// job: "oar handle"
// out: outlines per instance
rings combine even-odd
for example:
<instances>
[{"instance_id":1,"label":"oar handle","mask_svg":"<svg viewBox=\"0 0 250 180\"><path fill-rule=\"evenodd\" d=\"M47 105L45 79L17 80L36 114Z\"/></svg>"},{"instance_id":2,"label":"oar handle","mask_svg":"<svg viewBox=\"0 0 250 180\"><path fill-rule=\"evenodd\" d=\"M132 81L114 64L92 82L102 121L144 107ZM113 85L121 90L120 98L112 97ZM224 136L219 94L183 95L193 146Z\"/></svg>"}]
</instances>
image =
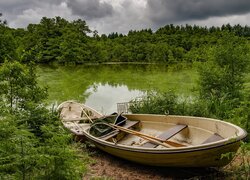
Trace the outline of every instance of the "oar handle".
<instances>
[{"instance_id":1,"label":"oar handle","mask_svg":"<svg viewBox=\"0 0 250 180\"><path fill-rule=\"evenodd\" d=\"M139 135L140 137L142 136L158 141L162 143L166 143L170 146L175 147L185 147L185 145L171 141L165 140L152 136L148 135L149 134L140 133L140 132L129 129L119 126L112 124L112 126L113 126L120 130L125 131L129 133L129 132L134 134L135 135Z\"/></svg>"},{"instance_id":2,"label":"oar handle","mask_svg":"<svg viewBox=\"0 0 250 180\"><path fill-rule=\"evenodd\" d=\"M91 123L93 123L93 121L88 115L85 111L83 107L81 107L82 111Z\"/></svg>"},{"instance_id":3,"label":"oar handle","mask_svg":"<svg viewBox=\"0 0 250 180\"><path fill-rule=\"evenodd\" d=\"M156 140L152 138L150 137L152 136L148 136L146 135L145 137L145 134L137 132L138 131L134 131L130 129L123 128L123 127L112 124L106 124L116 129L132 134L140 137L144 139L154 143L158 145L161 145L168 148L172 148L173 146L167 144L159 141L160 140Z\"/></svg>"}]
</instances>

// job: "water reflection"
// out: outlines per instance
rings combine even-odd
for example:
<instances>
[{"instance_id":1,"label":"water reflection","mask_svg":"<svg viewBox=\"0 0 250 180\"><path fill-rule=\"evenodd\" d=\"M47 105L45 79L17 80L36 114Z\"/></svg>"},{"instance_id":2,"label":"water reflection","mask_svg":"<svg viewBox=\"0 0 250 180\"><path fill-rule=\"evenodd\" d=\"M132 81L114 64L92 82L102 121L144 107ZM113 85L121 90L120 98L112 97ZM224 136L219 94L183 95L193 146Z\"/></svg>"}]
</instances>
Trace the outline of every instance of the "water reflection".
<instances>
[{"instance_id":1,"label":"water reflection","mask_svg":"<svg viewBox=\"0 0 250 180\"><path fill-rule=\"evenodd\" d=\"M38 66L39 85L43 86L47 86L49 91L48 104L54 104L73 99L86 104L106 114L116 111L116 103L125 102L129 101L132 99L143 95L143 92L148 91L166 92L172 90L180 96L190 96L192 92L197 76L195 69L185 69L176 70L172 67L168 67L164 65L147 65L125 64L121 65L116 64L112 65L90 65L68 66Z\"/></svg>"},{"instance_id":2,"label":"water reflection","mask_svg":"<svg viewBox=\"0 0 250 180\"><path fill-rule=\"evenodd\" d=\"M144 93L143 91L135 90L129 90L127 86L126 85L122 85L112 86L108 84L104 84L98 83L99 84L95 84L85 92L88 94L90 94L84 103L104 114L109 114L117 111L117 103L123 102L127 102L135 98L143 95Z\"/></svg>"}]
</instances>

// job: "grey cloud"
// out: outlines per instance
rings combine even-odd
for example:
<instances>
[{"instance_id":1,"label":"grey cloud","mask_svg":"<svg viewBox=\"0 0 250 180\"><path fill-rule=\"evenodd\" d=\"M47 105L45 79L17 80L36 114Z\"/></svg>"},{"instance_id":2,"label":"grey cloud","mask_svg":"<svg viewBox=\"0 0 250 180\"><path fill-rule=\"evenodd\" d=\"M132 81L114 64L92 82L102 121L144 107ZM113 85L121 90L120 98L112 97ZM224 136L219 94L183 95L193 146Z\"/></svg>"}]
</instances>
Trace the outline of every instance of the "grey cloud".
<instances>
[{"instance_id":1,"label":"grey cloud","mask_svg":"<svg viewBox=\"0 0 250 180\"><path fill-rule=\"evenodd\" d=\"M206 25L221 25L226 23L235 24L241 23L243 25L249 24L250 10L250 0L0 0L0 12L4 15L0 18L6 20L11 27L25 27L30 23L39 23L39 20L44 16L51 17L60 16L69 20L81 18L81 19L86 20L91 29L95 29L102 33L119 32L126 33L132 29L136 29L149 28L156 29L162 26L170 23L177 24L190 24L190 23Z\"/></svg>"},{"instance_id":2,"label":"grey cloud","mask_svg":"<svg viewBox=\"0 0 250 180\"><path fill-rule=\"evenodd\" d=\"M34 7L40 7L47 4L59 4L65 1L66 0L52 0L54 1L48 0L20 0L7 0L5 1L0 1L0 10L3 11L7 11L5 12L11 11L15 12L22 11L26 9L28 9Z\"/></svg>"},{"instance_id":3,"label":"grey cloud","mask_svg":"<svg viewBox=\"0 0 250 180\"><path fill-rule=\"evenodd\" d=\"M16 14L23 11L26 8L30 6L30 4L29 0L24 0L20 2L21 1L15 0L11 0L7 1L0 1L0 10L3 14L10 13L14 13Z\"/></svg>"},{"instance_id":4,"label":"grey cloud","mask_svg":"<svg viewBox=\"0 0 250 180\"><path fill-rule=\"evenodd\" d=\"M0 0L0 11L3 15L3 19L4 18L9 22L15 21L18 15L24 14L23 13L24 11L29 9L40 8L46 7L48 5L58 5L66 0L9 0L3 1L5 0ZM46 14L43 15L46 16Z\"/></svg>"},{"instance_id":5,"label":"grey cloud","mask_svg":"<svg viewBox=\"0 0 250 180\"><path fill-rule=\"evenodd\" d=\"M102 17L110 16L112 15L114 11L112 5L105 2L101 2L98 0L71 0L67 2L69 8L70 7L72 9L72 13L76 15L79 15L84 17L87 19L104 18Z\"/></svg>"},{"instance_id":6,"label":"grey cloud","mask_svg":"<svg viewBox=\"0 0 250 180\"><path fill-rule=\"evenodd\" d=\"M230 15L239 15L244 14L250 11L250 0L148 0L147 5L147 15L155 24L170 23L174 23L180 21L193 20L197 20L206 19L210 17L218 17Z\"/></svg>"}]
</instances>

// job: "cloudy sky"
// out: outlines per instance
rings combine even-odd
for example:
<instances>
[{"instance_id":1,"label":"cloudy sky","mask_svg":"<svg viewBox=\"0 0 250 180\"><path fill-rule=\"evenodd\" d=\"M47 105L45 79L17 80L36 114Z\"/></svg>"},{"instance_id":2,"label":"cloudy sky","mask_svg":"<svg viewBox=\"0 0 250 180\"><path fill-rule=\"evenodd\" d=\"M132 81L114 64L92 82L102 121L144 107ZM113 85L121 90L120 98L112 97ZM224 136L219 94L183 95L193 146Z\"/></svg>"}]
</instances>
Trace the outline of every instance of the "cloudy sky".
<instances>
[{"instance_id":1,"label":"cloudy sky","mask_svg":"<svg viewBox=\"0 0 250 180\"><path fill-rule=\"evenodd\" d=\"M14 28L25 27L31 23L38 23L43 16L50 17L60 16L70 21L76 19L80 18L86 21L91 30L97 30L100 34L105 33L107 34L112 32L127 33L130 29L136 30L148 28L156 29L170 23L177 25L185 24L207 26L220 26L229 23L232 25L237 24L246 25L250 25L250 0L0 0L0 13L4 14L1 18L7 20L9 26Z\"/></svg>"}]
</instances>

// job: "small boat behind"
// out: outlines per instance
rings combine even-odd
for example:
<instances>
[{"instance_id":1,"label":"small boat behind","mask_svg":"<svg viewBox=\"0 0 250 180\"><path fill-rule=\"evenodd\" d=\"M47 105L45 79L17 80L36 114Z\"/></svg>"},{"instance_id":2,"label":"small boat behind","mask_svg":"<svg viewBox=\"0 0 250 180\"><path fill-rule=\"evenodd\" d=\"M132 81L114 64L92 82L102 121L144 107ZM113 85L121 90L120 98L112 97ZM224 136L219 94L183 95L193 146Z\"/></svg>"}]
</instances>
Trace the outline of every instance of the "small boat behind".
<instances>
[{"instance_id":1,"label":"small boat behind","mask_svg":"<svg viewBox=\"0 0 250 180\"><path fill-rule=\"evenodd\" d=\"M94 143L96 147L115 156L139 163L155 166L182 167L217 167L226 165L232 160L233 156L222 156L228 153L236 153L242 140L246 137L247 133L241 128L233 124L223 121L215 119L198 117L167 115L139 114L127 114L117 115L112 123L105 121L107 118L90 107L72 101L68 101L63 103L59 106L61 119L64 126L77 136L83 136Z\"/></svg>"},{"instance_id":2,"label":"small boat behind","mask_svg":"<svg viewBox=\"0 0 250 180\"><path fill-rule=\"evenodd\" d=\"M64 126L65 127L70 130L73 134L77 136L79 140L83 138L84 138L84 130L85 130L90 127L91 122L88 121L93 120L103 117L103 115L90 107L87 106L83 104L81 104L72 100L71 100L61 103L57 108L60 113L60 118Z\"/></svg>"}]
</instances>

